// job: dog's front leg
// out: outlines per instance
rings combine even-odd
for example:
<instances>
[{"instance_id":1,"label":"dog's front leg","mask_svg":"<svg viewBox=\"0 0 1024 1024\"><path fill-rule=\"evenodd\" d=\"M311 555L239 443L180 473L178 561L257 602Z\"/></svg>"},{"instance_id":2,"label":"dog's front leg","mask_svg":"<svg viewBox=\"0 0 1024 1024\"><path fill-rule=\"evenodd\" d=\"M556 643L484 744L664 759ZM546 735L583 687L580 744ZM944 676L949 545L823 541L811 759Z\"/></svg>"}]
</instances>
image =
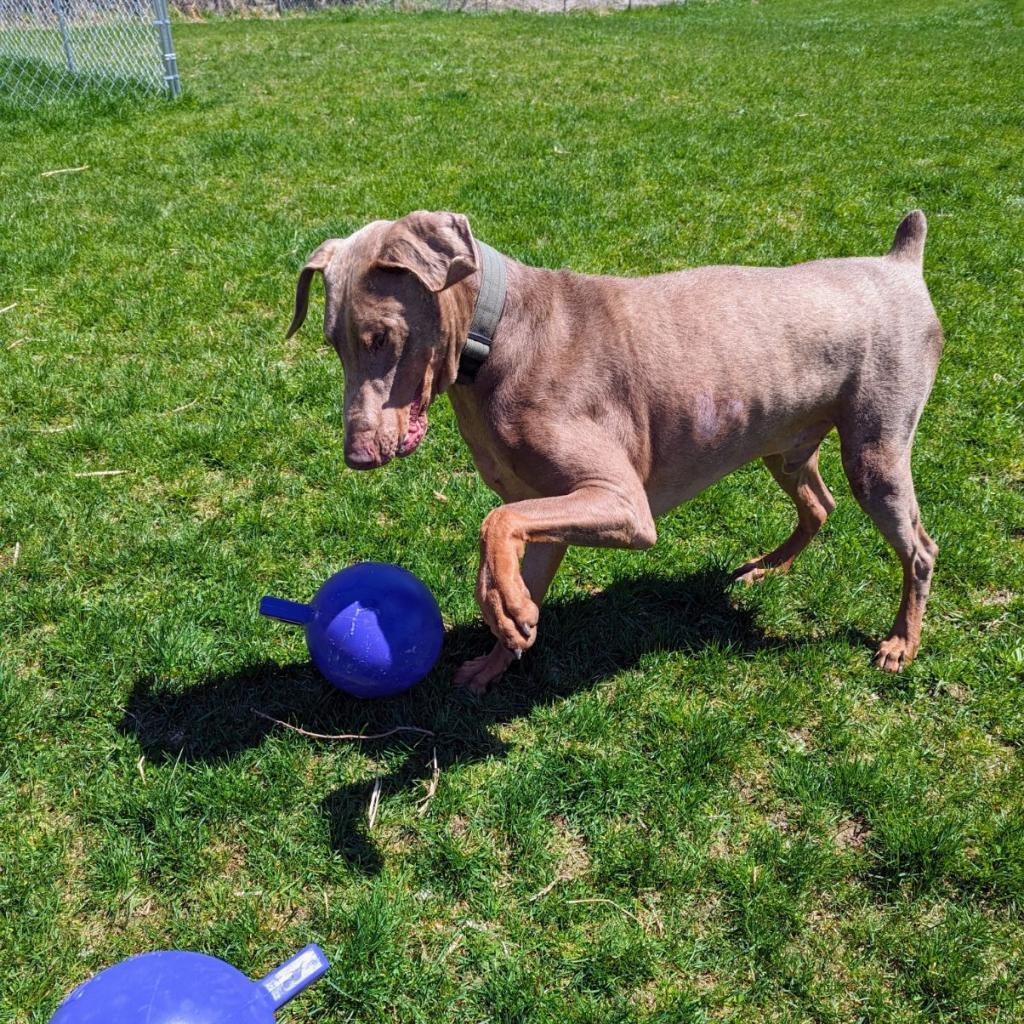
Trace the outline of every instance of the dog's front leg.
<instances>
[{"instance_id":1,"label":"dog's front leg","mask_svg":"<svg viewBox=\"0 0 1024 1024\"><path fill-rule=\"evenodd\" d=\"M586 483L564 496L522 501L499 507L488 515L481 528L481 559L477 590L477 599L486 622L502 647L517 657L534 643L540 609L520 571L520 560L528 543L645 548L656 542L656 530L647 499L639 479L625 484Z\"/></svg>"},{"instance_id":2,"label":"dog's front leg","mask_svg":"<svg viewBox=\"0 0 1024 1024\"><path fill-rule=\"evenodd\" d=\"M540 605L568 547L564 544L530 543L527 547L520 568L522 578L535 605ZM516 656L502 642L496 642L488 654L468 660L460 666L454 677L454 685L464 687L477 694L485 693L490 684L502 676Z\"/></svg>"}]
</instances>

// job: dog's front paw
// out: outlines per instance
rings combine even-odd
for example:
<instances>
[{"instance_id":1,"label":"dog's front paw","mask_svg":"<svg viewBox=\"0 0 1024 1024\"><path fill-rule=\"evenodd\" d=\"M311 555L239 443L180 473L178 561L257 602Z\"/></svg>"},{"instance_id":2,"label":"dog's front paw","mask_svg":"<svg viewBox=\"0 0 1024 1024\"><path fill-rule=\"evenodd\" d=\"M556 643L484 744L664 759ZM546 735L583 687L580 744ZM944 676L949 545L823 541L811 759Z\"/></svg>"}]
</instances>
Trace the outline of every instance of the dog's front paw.
<instances>
[{"instance_id":1,"label":"dog's front paw","mask_svg":"<svg viewBox=\"0 0 1024 1024\"><path fill-rule=\"evenodd\" d=\"M477 695L483 695L491 684L502 676L514 659L514 654L498 642L487 655L468 660L457 670L453 682L455 686L462 687Z\"/></svg>"},{"instance_id":2,"label":"dog's front paw","mask_svg":"<svg viewBox=\"0 0 1024 1024\"><path fill-rule=\"evenodd\" d=\"M500 644L516 658L533 645L537 635L537 625L539 618L539 608L530 596L528 589L518 572L513 578L499 581L496 576L486 571L481 573L477 594L477 599L486 623Z\"/></svg>"},{"instance_id":3,"label":"dog's front paw","mask_svg":"<svg viewBox=\"0 0 1024 1024\"><path fill-rule=\"evenodd\" d=\"M880 644L873 660L876 667L889 672L898 672L912 661L917 651L916 645L912 645L906 637L894 633Z\"/></svg>"}]
</instances>

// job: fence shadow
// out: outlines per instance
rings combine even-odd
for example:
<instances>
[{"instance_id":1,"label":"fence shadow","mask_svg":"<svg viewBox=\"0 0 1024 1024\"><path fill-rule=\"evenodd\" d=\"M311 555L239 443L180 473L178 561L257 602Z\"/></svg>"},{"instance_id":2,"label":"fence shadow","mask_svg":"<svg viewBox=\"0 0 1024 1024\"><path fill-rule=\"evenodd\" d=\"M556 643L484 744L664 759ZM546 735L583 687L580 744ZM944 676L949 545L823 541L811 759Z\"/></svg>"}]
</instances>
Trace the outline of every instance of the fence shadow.
<instances>
[{"instance_id":1,"label":"fence shadow","mask_svg":"<svg viewBox=\"0 0 1024 1024\"><path fill-rule=\"evenodd\" d=\"M328 734L385 732L401 724L431 730L433 738L401 732L366 745L366 750L408 752L400 767L382 781L386 793L422 785L433 746L440 768L505 754L507 748L494 734L494 727L566 698L628 668L651 651L699 652L709 647L731 650L740 656L767 648L783 649L793 642L766 638L747 610L731 605L727 574L707 570L677 580L647 575L617 582L601 593L545 604L537 647L482 699L451 688L453 671L465 658L487 651L492 638L481 624L461 625L448 634L440 663L424 682L399 698L369 702L347 697L327 685L306 662L284 665L266 662L211 679L185 692L171 691L153 679L141 679L133 690L121 726L122 732L136 737L148 760L225 761L260 744L270 730L280 728L255 712L287 721L309 731ZM380 861L363 828L367 798L366 782L334 790L321 804L330 820L331 845L360 870L375 872Z\"/></svg>"}]
</instances>

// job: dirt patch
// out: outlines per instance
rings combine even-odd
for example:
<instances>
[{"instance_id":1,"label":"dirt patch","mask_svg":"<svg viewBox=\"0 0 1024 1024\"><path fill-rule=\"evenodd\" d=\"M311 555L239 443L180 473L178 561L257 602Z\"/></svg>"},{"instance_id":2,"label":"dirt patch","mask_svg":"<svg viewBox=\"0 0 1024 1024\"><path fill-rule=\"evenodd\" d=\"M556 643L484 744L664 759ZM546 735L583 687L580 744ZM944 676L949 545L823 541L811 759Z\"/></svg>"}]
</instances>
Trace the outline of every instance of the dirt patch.
<instances>
[{"instance_id":1,"label":"dirt patch","mask_svg":"<svg viewBox=\"0 0 1024 1024\"><path fill-rule=\"evenodd\" d=\"M562 816L556 816L553 821L557 836L557 846L560 854L559 867L559 875L563 880L570 881L582 876L589 870L591 863L584 839L571 829L566 819Z\"/></svg>"},{"instance_id":2,"label":"dirt patch","mask_svg":"<svg viewBox=\"0 0 1024 1024\"><path fill-rule=\"evenodd\" d=\"M833 841L839 849L861 849L864 845L870 830L866 822L858 816L841 821L833 835Z\"/></svg>"}]
</instances>

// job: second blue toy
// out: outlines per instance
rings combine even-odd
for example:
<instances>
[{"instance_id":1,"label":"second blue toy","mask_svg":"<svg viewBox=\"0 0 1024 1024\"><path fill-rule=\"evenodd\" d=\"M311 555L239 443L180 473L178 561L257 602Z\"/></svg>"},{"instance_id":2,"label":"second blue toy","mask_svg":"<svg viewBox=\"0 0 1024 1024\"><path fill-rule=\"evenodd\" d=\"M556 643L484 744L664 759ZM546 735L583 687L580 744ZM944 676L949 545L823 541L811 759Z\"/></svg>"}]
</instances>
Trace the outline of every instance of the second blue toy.
<instances>
[{"instance_id":1,"label":"second blue toy","mask_svg":"<svg viewBox=\"0 0 1024 1024\"><path fill-rule=\"evenodd\" d=\"M157 951L134 956L100 972L70 993L51 1019L50 1024L274 1024L275 1011L322 975L330 966L321 948L312 943L259 981L252 981L231 965L212 956L188 951Z\"/></svg>"}]
</instances>

